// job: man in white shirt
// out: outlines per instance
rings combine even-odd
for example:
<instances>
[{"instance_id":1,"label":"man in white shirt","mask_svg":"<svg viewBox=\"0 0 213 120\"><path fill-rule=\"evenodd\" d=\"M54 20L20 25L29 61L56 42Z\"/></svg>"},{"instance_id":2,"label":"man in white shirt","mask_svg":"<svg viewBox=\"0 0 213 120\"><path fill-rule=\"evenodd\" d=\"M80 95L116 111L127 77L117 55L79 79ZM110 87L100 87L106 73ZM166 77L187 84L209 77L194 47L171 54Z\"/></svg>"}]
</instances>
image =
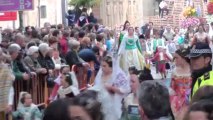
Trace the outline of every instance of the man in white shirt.
<instances>
[{"instance_id":1,"label":"man in white shirt","mask_svg":"<svg viewBox=\"0 0 213 120\"><path fill-rule=\"evenodd\" d=\"M166 11L166 14L167 16L169 12L168 5L165 0L161 1L163 2L160 2L159 6L161 10L159 11L160 13L160 17L163 18L164 11Z\"/></svg>"}]
</instances>

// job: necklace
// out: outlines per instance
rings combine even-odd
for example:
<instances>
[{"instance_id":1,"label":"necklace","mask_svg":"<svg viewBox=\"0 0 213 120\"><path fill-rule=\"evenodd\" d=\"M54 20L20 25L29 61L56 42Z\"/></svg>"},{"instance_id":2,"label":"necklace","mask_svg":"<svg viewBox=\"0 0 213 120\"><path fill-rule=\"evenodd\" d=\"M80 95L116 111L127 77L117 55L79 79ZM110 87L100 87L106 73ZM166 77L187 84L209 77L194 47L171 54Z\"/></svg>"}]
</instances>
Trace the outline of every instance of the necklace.
<instances>
[{"instance_id":1,"label":"necklace","mask_svg":"<svg viewBox=\"0 0 213 120\"><path fill-rule=\"evenodd\" d=\"M135 44L135 40L134 37L132 38L127 38L127 41L126 41L128 45L132 45L131 46ZM130 39L133 39L131 42Z\"/></svg>"}]
</instances>

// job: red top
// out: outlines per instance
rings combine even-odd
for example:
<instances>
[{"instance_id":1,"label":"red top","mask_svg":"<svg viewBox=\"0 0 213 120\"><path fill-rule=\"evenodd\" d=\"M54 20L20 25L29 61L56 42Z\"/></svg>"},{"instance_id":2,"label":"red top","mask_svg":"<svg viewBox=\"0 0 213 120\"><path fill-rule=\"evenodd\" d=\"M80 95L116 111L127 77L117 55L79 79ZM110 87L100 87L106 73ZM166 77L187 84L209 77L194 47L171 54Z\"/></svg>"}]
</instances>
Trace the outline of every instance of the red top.
<instances>
[{"instance_id":1,"label":"red top","mask_svg":"<svg viewBox=\"0 0 213 120\"><path fill-rule=\"evenodd\" d=\"M154 56L153 60L156 61L160 61L160 52L157 52ZM164 60L167 61L171 59L167 56L167 54L166 53L163 53Z\"/></svg>"},{"instance_id":2,"label":"red top","mask_svg":"<svg viewBox=\"0 0 213 120\"><path fill-rule=\"evenodd\" d=\"M64 37L62 37L62 38L59 43L60 43L61 51L63 55L67 55L66 54L68 51L68 42L66 38Z\"/></svg>"}]
</instances>

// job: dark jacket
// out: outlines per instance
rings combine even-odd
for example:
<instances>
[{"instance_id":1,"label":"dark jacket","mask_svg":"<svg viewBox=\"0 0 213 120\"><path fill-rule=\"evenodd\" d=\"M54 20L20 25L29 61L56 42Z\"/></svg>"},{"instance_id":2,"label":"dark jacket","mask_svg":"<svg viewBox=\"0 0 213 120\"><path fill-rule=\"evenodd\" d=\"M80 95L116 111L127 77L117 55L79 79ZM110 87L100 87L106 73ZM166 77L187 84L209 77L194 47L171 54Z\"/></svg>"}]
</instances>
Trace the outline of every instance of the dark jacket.
<instances>
[{"instance_id":1,"label":"dark jacket","mask_svg":"<svg viewBox=\"0 0 213 120\"><path fill-rule=\"evenodd\" d=\"M37 59L34 59L30 56L26 56L24 59L25 64L28 66L31 72L36 72L36 68L37 69L41 68L41 66L38 61Z\"/></svg>"},{"instance_id":2,"label":"dark jacket","mask_svg":"<svg viewBox=\"0 0 213 120\"><path fill-rule=\"evenodd\" d=\"M48 56L44 57L39 50L39 54L38 61L42 68L46 68L47 70L52 69L54 69L55 68L54 63L50 57Z\"/></svg>"},{"instance_id":3,"label":"dark jacket","mask_svg":"<svg viewBox=\"0 0 213 120\"><path fill-rule=\"evenodd\" d=\"M97 59L95 53L90 49L82 49L81 51L80 49L79 56L81 58L86 62L92 62L93 60L94 63L99 65L100 64Z\"/></svg>"},{"instance_id":4,"label":"dark jacket","mask_svg":"<svg viewBox=\"0 0 213 120\"><path fill-rule=\"evenodd\" d=\"M71 67L74 65L80 66L81 67L83 62L85 62L78 56L77 52L73 51L74 50L70 50L67 54L65 58L68 65Z\"/></svg>"},{"instance_id":5,"label":"dark jacket","mask_svg":"<svg viewBox=\"0 0 213 120\"><path fill-rule=\"evenodd\" d=\"M78 25L79 27L83 27L87 22L88 24L88 20L86 16L80 16L78 20Z\"/></svg>"},{"instance_id":6,"label":"dark jacket","mask_svg":"<svg viewBox=\"0 0 213 120\"><path fill-rule=\"evenodd\" d=\"M18 65L17 60L14 60L12 63L12 69L14 76L15 74L15 79L18 80L22 80L23 78L22 74L24 73L19 69Z\"/></svg>"}]
</instances>

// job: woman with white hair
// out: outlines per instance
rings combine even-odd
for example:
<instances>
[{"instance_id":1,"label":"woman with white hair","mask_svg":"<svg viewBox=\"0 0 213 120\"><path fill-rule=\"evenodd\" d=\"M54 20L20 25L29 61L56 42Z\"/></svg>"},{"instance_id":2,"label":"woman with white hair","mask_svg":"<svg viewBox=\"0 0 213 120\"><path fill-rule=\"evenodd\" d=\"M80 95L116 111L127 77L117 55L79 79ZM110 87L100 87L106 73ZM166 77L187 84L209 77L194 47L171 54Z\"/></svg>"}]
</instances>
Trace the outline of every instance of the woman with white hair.
<instances>
[{"instance_id":1,"label":"woman with white hair","mask_svg":"<svg viewBox=\"0 0 213 120\"><path fill-rule=\"evenodd\" d=\"M47 86L51 88L52 87L54 86L54 82L53 81L55 78L53 72L53 71L55 68L55 66L50 54L52 51L52 50L47 43L42 43L40 44L38 49L39 53L38 61L41 66L42 67L46 69L47 71L47 76L48 74L47 79Z\"/></svg>"},{"instance_id":2,"label":"woman with white hair","mask_svg":"<svg viewBox=\"0 0 213 120\"><path fill-rule=\"evenodd\" d=\"M80 42L79 42L76 40L70 40L69 43L70 51L67 53L65 58L66 58L67 63L70 67L71 69L73 65L76 65L81 67L82 66L87 67L90 65L87 63L79 57L78 52L78 51L80 47Z\"/></svg>"},{"instance_id":3,"label":"woman with white hair","mask_svg":"<svg viewBox=\"0 0 213 120\"><path fill-rule=\"evenodd\" d=\"M31 72L41 73L42 74L46 74L47 72L48 71L44 68L42 68L37 59L39 55L38 51L38 47L36 46L31 46L28 50L27 55L24 59L25 64L30 68Z\"/></svg>"},{"instance_id":4,"label":"woman with white hair","mask_svg":"<svg viewBox=\"0 0 213 120\"><path fill-rule=\"evenodd\" d=\"M55 68L54 64L52 60L48 55L48 54L51 50L51 49L47 43L41 43L38 48L39 55L38 60L39 64L40 62L41 67L43 67L49 70L53 70Z\"/></svg>"}]
</instances>

